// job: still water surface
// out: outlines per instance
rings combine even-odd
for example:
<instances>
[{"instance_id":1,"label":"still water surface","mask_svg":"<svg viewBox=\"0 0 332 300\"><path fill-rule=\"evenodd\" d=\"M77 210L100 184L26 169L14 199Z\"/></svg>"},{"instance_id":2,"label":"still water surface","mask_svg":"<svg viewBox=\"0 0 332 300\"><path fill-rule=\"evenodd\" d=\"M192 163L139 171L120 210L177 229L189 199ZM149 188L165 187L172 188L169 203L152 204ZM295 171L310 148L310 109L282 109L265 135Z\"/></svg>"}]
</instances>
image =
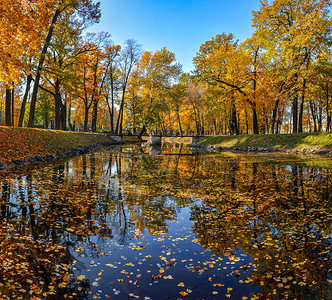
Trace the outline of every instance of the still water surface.
<instances>
[{"instance_id":1,"label":"still water surface","mask_svg":"<svg viewBox=\"0 0 332 300\"><path fill-rule=\"evenodd\" d=\"M331 238L332 178L329 163L319 165L283 157L224 154L198 154L178 145L166 146L161 150L137 146L104 148L96 152L11 175L0 180L1 219L0 232L0 298L10 299L144 299L331 299Z\"/></svg>"}]
</instances>

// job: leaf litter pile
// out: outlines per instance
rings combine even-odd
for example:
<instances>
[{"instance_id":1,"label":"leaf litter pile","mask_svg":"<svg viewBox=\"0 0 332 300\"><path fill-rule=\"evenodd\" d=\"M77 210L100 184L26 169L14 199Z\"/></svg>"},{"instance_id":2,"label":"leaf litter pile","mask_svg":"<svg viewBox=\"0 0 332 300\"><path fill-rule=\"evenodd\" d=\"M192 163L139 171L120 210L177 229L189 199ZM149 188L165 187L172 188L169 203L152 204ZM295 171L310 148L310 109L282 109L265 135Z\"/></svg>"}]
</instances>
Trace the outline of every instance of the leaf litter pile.
<instances>
[{"instance_id":1,"label":"leaf litter pile","mask_svg":"<svg viewBox=\"0 0 332 300\"><path fill-rule=\"evenodd\" d=\"M34 157L36 155L43 156L47 154L51 154L55 155L60 151L78 148L82 146L87 146L99 143L109 142L109 139L105 136L101 134L77 132L28 128L20 128L0 126L0 135L1 139L0 148L0 163L5 163L13 159L18 160L26 160L30 157Z\"/></svg>"},{"instance_id":2,"label":"leaf litter pile","mask_svg":"<svg viewBox=\"0 0 332 300\"><path fill-rule=\"evenodd\" d=\"M309 166L294 162L264 163L246 158L226 158L219 155L147 155L146 149L108 148L21 174L13 174L0 180L1 217L0 236L0 299L187 299L301 299L312 297L327 299L331 293L331 169Z\"/></svg>"}]
</instances>

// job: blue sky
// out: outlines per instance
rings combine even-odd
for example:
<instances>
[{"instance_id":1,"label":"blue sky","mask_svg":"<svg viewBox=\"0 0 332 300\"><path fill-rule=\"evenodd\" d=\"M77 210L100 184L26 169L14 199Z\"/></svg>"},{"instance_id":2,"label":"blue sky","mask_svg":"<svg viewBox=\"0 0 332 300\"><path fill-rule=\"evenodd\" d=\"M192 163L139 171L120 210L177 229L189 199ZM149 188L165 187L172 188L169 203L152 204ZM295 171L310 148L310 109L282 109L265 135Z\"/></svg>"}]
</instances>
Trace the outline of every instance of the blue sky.
<instances>
[{"instance_id":1,"label":"blue sky","mask_svg":"<svg viewBox=\"0 0 332 300\"><path fill-rule=\"evenodd\" d=\"M100 23L91 27L89 31L97 32L102 31L111 33L113 42L120 45L126 40L132 38L137 40L143 47L143 51L155 51L165 47L169 50L175 53L178 62L182 64L185 72L193 71L192 59L196 54L201 44L222 32L233 33L238 40L243 41L252 34L253 30L251 26L252 14L251 12L259 9L259 0L140 0L100 0L101 4L102 15Z\"/></svg>"}]
</instances>

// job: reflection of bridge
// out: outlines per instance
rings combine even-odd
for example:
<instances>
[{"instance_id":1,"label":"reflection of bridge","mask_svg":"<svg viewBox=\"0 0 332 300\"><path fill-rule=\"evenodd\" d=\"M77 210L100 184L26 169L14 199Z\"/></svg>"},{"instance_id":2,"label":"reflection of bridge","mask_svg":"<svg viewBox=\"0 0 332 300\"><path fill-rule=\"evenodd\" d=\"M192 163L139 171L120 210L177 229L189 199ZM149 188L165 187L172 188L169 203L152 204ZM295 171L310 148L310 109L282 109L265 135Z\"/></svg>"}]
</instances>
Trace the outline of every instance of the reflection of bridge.
<instances>
[{"instance_id":1,"label":"reflection of bridge","mask_svg":"<svg viewBox=\"0 0 332 300\"><path fill-rule=\"evenodd\" d=\"M206 137L202 136L174 136L152 135L141 135L143 136L137 135L118 135L110 133L106 133L106 134L113 142L117 144L134 143L143 142L147 142L153 145L157 145L162 143L163 139L165 141L173 142L171 141L177 142L181 142L190 144L194 144L200 141L204 138Z\"/></svg>"}]
</instances>

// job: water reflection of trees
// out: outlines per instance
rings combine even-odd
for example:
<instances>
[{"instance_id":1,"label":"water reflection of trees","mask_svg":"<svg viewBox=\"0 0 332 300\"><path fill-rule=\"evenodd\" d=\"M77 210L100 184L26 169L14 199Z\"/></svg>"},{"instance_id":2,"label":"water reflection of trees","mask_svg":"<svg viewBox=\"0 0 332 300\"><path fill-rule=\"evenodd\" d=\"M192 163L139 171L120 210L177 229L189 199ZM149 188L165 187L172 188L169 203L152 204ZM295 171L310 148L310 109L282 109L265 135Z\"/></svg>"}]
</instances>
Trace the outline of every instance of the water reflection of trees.
<instances>
[{"instance_id":1,"label":"water reflection of trees","mask_svg":"<svg viewBox=\"0 0 332 300\"><path fill-rule=\"evenodd\" d=\"M174 220L180 208L196 198L202 199L199 205L192 205L193 229L201 245L218 254L222 254L234 248L240 249L253 257L256 266L255 277L263 295L275 290L278 295L287 292L290 298L300 298L307 294L327 295L327 275L331 267L329 253L332 241L326 237L332 232L329 217L331 213L331 177L326 170L312 167L244 162L239 159L217 159L213 156L188 155L180 146L169 151L169 155L149 155L149 150L140 148L134 151L121 148L120 151L106 151L78 157L70 161L5 180L0 184L1 214L0 244L0 290L7 296L29 295L43 298L73 293L77 299L83 299L89 288L88 282L76 280L73 276L72 265L79 269L84 267L78 255L96 257L102 254L100 245L112 238L121 244L128 244L134 229L160 235L168 231L169 221ZM79 255L74 254L76 249L80 249Z\"/></svg>"},{"instance_id":2,"label":"water reflection of trees","mask_svg":"<svg viewBox=\"0 0 332 300\"><path fill-rule=\"evenodd\" d=\"M3 180L0 184L0 207L1 211L0 246L0 296L15 298L19 297L62 298L67 294L79 299L84 299L90 286L86 280L77 280L73 275L73 264L77 270L86 267L79 260L80 256L96 257L103 254L101 245L115 236L118 243L125 244L129 242L134 223L141 232L147 229L152 233L163 233L167 231L167 221L176 216L176 206L169 197L156 192L154 184L150 184L145 192L129 180L130 174L140 160L123 156L120 152L97 156L92 154L76 158L68 162L38 170L27 175L19 175ZM150 161L142 161L143 170L149 169ZM74 252L79 249L79 256ZM141 167L137 166L140 173Z\"/></svg>"},{"instance_id":3,"label":"water reflection of trees","mask_svg":"<svg viewBox=\"0 0 332 300\"><path fill-rule=\"evenodd\" d=\"M221 255L232 249L239 249L253 257L255 269L253 275L254 282L260 286L261 294L266 295L273 293L290 298L323 297L327 298L331 297L328 282L331 270L331 225L330 218L332 205L331 196L331 175L327 169L303 166L296 164L273 164L241 161L240 159L216 160L214 156L164 156L146 156L131 168L132 172L127 173L126 180L143 190L148 194L156 196L164 194L185 198L187 203L193 196L204 200L198 205L192 206L193 229L201 245Z\"/></svg>"},{"instance_id":4,"label":"water reflection of trees","mask_svg":"<svg viewBox=\"0 0 332 300\"><path fill-rule=\"evenodd\" d=\"M246 163L238 165L234 173L234 167L230 164L224 164L214 173L215 179L220 182L220 189L214 192L212 197L208 198L201 204L193 207L192 218L195 222L194 231L203 246L219 254L225 253L229 249L238 248L253 257L255 269L253 278L256 284L260 286L261 292L265 296L272 292L279 296L283 295L293 299L315 298L330 297L328 285L328 277L331 270L331 239L327 238L331 231L331 225L329 216L331 212L331 177L327 170L295 165L286 166L271 164Z\"/></svg>"},{"instance_id":5,"label":"water reflection of trees","mask_svg":"<svg viewBox=\"0 0 332 300\"><path fill-rule=\"evenodd\" d=\"M66 195L61 200L55 191L55 185L61 189L61 169L48 170L53 174L46 177L30 175L18 177L12 180L4 181L1 186L1 210L0 247L0 291L3 296L15 299L19 297L29 298L34 296L44 298L57 294L57 298L71 290L82 296L86 293L87 282L76 282L71 276L71 267L73 260L71 252L73 244L66 229L76 221L69 221L70 210L66 209L66 201L62 204L62 200L66 199ZM41 179L47 185L49 189L41 188Z\"/></svg>"}]
</instances>

